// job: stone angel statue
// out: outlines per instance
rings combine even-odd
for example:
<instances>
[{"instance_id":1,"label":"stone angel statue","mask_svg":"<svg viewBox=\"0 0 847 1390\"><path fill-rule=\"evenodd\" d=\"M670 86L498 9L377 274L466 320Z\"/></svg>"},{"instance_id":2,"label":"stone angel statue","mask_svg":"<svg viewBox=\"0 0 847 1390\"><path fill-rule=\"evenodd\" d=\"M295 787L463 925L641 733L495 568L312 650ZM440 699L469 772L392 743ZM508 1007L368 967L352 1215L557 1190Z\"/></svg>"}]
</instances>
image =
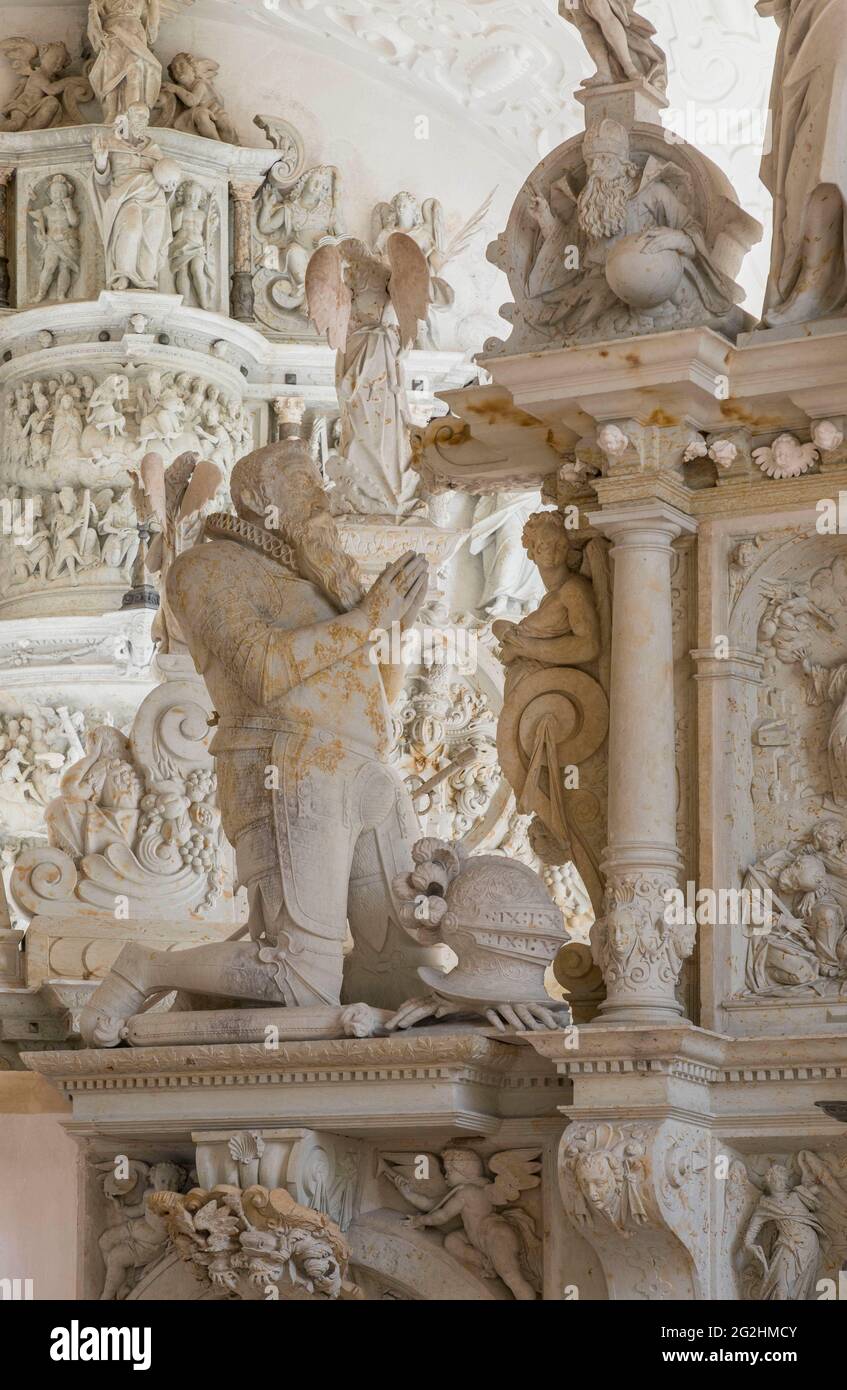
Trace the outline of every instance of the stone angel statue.
<instances>
[{"instance_id":1,"label":"stone angel statue","mask_svg":"<svg viewBox=\"0 0 847 1390\"><path fill-rule=\"evenodd\" d=\"M94 94L88 79L83 76L62 76L71 59L64 43L54 42L39 46L26 38L10 38L0 42L0 50L22 79L11 98L0 110L0 129L11 132L45 129L61 125L81 125L85 122L78 105L92 100Z\"/></svg>"},{"instance_id":2,"label":"stone angel statue","mask_svg":"<svg viewBox=\"0 0 847 1390\"><path fill-rule=\"evenodd\" d=\"M635 11L636 0L582 0L575 6L571 0L559 0L559 14L578 28L589 54L596 66L596 73L581 83L584 88L644 79L663 92L667 89L667 57L654 41L655 27Z\"/></svg>"},{"instance_id":3,"label":"stone angel statue","mask_svg":"<svg viewBox=\"0 0 847 1390\"><path fill-rule=\"evenodd\" d=\"M372 238L374 249L378 255L385 255L389 236L398 231L412 238L426 257L431 275L430 295L431 299L430 314L418 345L424 347L436 347L433 314L451 309L455 301L455 290L444 277L445 269L464 252L482 226L489 211L496 190L492 190L484 202L453 236L447 239L442 206L438 199L431 197L420 203L410 192L400 191L388 202L377 203L372 215Z\"/></svg>"},{"instance_id":4,"label":"stone angel statue","mask_svg":"<svg viewBox=\"0 0 847 1390\"><path fill-rule=\"evenodd\" d=\"M523 1194L540 1186L540 1149L517 1149L502 1151L485 1160L474 1149L456 1146L444 1149L442 1154L382 1156L380 1172L420 1214L407 1217L407 1224L415 1229L448 1227L458 1219L462 1229L449 1231L444 1238L444 1250L485 1279L499 1277L518 1301L535 1301L542 1292L542 1247L534 1217L517 1205ZM423 1157L427 1158L426 1172L438 1175L443 1168L443 1178L417 1179L409 1159L416 1163Z\"/></svg>"},{"instance_id":5,"label":"stone angel statue","mask_svg":"<svg viewBox=\"0 0 847 1390\"><path fill-rule=\"evenodd\" d=\"M146 557L146 568L152 574L158 574L161 599L151 630L151 636L158 644L158 655L174 655L187 653L187 645L167 598L166 581L169 570L177 556L198 542L204 519L204 510L215 496L223 480L223 474L216 464L191 452L180 455L166 470L161 456L151 452L146 455L134 477L133 495L138 515L152 524L157 531Z\"/></svg>"},{"instance_id":6,"label":"stone angel statue","mask_svg":"<svg viewBox=\"0 0 847 1390\"><path fill-rule=\"evenodd\" d=\"M338 509L399 519L416 511L418 476L411 468L410 416L403 376L403 358L416 339L420 322L426 319L430 303L430 271L425 255L416 241L405 233L393 232L386 240L384 257L352 237L319 247L310 260L306 274L306 293L311 320L336 351L336 379L341 419L340 476L337 480Z\"/></svg>"}]
</instances>

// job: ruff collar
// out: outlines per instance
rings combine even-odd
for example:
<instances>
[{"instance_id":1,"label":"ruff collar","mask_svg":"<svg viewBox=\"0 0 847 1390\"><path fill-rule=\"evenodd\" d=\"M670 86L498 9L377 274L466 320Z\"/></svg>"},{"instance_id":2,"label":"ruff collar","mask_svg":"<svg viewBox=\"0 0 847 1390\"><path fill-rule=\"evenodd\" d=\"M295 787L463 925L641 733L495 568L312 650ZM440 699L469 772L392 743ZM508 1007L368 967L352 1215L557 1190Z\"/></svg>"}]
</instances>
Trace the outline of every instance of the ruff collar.
<instances>
[{"instance_id":1,"label":"ruff collar","mask_svg":"<svg viewBox=\"0 0 847 1390\"><path fill-rule=\"evenodd\" d=\"M299 578L293 549L279 536L270 532L231 513L218 512L209 515L206 520L204 533L206 538L217 538L237 541L259 550L267 555Z\"/></svg>"}]
</instances>

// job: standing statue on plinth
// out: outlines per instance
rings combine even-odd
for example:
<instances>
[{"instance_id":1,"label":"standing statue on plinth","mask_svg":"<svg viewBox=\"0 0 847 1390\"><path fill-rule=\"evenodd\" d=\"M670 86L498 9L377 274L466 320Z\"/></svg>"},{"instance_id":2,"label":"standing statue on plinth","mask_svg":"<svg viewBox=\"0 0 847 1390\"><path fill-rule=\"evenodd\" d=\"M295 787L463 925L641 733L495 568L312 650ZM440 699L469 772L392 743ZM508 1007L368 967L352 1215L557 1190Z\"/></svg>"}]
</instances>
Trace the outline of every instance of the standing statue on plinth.
<instances>
[{"instance_id":1,"label":"standing statue on plinth","mask_svg":"<svg viewBox=\"0 0 847 1390\"><path fill-rule=\"evenodd\" d=\"M380 256L353 237L319 247L311 257L306 274L306 295L311 319L336 350L336 382L340 409L343 467L337 480L338 510L383 516L398 522L422 507L417 495L420 476L411 468L411 418L404 378L404 361L430 308L432 283L429 264L418 243L402 231L390 233Z\"/></svg>"},{"instance_id":2,"label":"standing statue on plinth","mask_svg":"<svg viewBox=\"0 0 847 1390\"><path fill-rule=\"evenodd\" d=\"M578 28L590 56L596 64L597 72L581 84L585 88L641 79L664 91L667 86L667 64L665 54L654 41L655 27L635 12L635 0L582 0L575 6L567 0L560 0L559 13Z\"/></svg>"},{"instance_id":3,"label":"standing statue on plinth","mask_svg":"<svg viewBox=\"0 0 847 1390\"><path fill-rule=\"evenodd\" d=\"M847 0L758 0L758 13L775 18L781 29L771 94L772 144L762 163L761 177L774 199L774 230L771 269L763 315L764 325L796 324L847 314L847 105L843 96L847 87Z\"/></svg>"},{"instance_id":4,"label":"standing statue on plinth","mask_svg":"<svg viewBox=\"0 0 847 1390\"><path fill-rule=\"evenodd\" d=\"M95 56L90 72L91 85L102 107L104 121L110 124L132 104L142 102L152 108L157 101L161 87L162 67L150 48L158 36L161 14L160 0L89 0L88 23L88 39Z\"/></svg>"},{"instance_id":5,"label":"standing statue on plinth","mask_svg":"<svg viewBox=\"0 0 847 1390\"><path fill-rule=\"evenodd\" d=\"M402 671L377 665L370 634L413 625L427 591L426 560L410 551L385 570L367 593L343 549L318 470L303 441L291 440L259 450L238 462L229 483L236 514L214 514L206 521L206 541L176 557L167 576L167 599L218 714L214 742L222 822L236 855L239 880L249 893L249 938L172 953L127 945L85 1012L83 1035L100 1046L117 1043L127 1020L155 993L176 988L221 998L291 1006L338 1006L343 987L346 999L394 1009L420 989L416 966L442 964L442 948L416 944L400 924L394 879L410 869L419 827L405 783L387 761L394 737L389 704ZM355 946L345 965L344 949L348 921Z\"/></svg>"}]
</instances>

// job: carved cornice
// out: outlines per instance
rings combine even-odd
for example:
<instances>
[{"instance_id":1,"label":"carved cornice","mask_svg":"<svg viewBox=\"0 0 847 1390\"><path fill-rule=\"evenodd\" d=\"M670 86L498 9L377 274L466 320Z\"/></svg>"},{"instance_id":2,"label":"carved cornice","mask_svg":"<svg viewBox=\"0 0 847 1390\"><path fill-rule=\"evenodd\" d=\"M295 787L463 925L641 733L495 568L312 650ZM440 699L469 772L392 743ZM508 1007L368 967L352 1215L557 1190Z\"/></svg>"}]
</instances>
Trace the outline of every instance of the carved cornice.
<instances>
[{"instance_id":1,"label":"carved cornice","mask_svg":"<svg viewBox=\"0 0 847 1390\"><path fill-rule=\"evenodd\" d=\"M283 1043L270 1055L263 1044L236 1044L24 1054L25 1063L68 1093L84 1090L168 1089L193 1085L208 1087L220 1084L271 1085L306 1083L341 1083L347 1086L359 1080L463 1080L504 1089L527 1083L515 1048L477 1034L447 1034L443 1037L435 1036ZM544 1080L556 1084L552 1075Z\"/></svg>"},{"instance_id":2,"label":"carved cornice","mask_svg":"<svg viewBox=\"0 0 847 1390\"><path fill-rule=\"evenodd\" d=\"M562 1034L527 1033L522 1035L539 1054L555 1062L560 1073L571 1077L645 1075L680 1077L709 1085L730 1083L765 1084L787 1081L847 1081L847 1035L844 1031L810 1036L785 1036L732 1038L690 1025L625 1028L590 1024L578 1029L578 1048Z\"/></svg>"}]
</instances>

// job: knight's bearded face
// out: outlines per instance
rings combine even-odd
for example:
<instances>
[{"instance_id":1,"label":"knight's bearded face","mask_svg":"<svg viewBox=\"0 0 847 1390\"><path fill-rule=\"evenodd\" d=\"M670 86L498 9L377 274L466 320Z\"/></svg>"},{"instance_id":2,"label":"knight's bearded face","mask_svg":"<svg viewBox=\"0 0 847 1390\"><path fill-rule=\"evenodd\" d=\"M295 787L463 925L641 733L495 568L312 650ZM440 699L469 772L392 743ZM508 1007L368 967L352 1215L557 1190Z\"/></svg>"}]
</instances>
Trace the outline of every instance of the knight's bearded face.
<instances>
[{"instance_id":1,"label":"knight's bearded face","mask_svg":"<svg viewBox=\"0 0 847 1390\"><path fill-rule=\"evenodd\" d=\"M294 542L298 568L302 576L316 584L344 611L348 611L363 599L364 591L357 565L344 551L338 529L330 513L326 510L314 513L298 531L297 538Z\"/></svg>"},{"instance_id":2,"label":"knight's bearded face","mask_svg":"<svg viewBox=\"0 0 847 1390\"><path fill-rule=\"evenodd\" d=\"M635 191L635 181L628 167L617 159L604 161L602 170L595 163L591 166L587 182L578 199L578 219L580 228L592 239L601 239L616 236L625 230L627 206Z\"/></svg>"},{"instance_id":3,"label":"knight's bearded face","mask_svg":"<svg viewBox=\"0 0 847 1390\"><path fill-rule=\"evenodd\" d=\"M273 499L279 504L276 509L279 520L277 531L295 551L297 569L302 577L314 583L343 611L347 611L361 600L364 590L358 568L343 548L339 531L331 514L326 496L321 487L307 485L292 491L285 489L287 496Z\"/></svg>"}]
</instances>

